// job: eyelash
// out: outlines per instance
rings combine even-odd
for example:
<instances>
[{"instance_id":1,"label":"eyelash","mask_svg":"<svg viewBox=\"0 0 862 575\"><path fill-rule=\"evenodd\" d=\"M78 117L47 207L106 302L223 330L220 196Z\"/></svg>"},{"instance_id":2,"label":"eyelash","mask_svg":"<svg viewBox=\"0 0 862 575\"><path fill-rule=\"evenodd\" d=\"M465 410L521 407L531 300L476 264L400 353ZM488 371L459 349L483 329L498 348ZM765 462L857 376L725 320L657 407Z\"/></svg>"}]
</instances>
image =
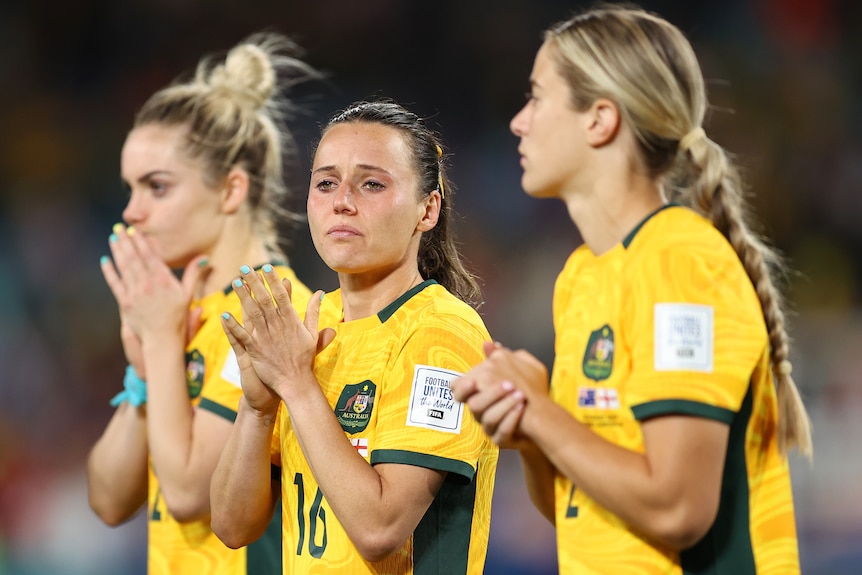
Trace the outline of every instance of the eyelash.
<instances>
[{"instance_id":1,"label":"eyelash","mask_svg":"<svg viewBox=\"0 0 862 575\"><path fill-rule=\"evenodd\" d=\"M378 191L385 188L384 184L375 180L367 180L360 185L372 191ZM334 185L338 185L331 180L325 179L318 182L315 186L315 188L321 191L331 191Z\"/></svg>"}]
</instances>

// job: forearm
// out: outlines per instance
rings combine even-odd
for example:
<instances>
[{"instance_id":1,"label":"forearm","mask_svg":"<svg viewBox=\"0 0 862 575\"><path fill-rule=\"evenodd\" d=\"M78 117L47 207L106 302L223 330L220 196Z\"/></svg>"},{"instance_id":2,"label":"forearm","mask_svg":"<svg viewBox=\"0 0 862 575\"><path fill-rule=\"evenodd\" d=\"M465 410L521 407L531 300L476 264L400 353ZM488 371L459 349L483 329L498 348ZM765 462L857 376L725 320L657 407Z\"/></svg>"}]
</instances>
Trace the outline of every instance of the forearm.
<instances>
[{"instance_id":1,"label":"forearm","mask_svg":"<svg viewBox=\"0 0 862 575\"><path fill-rule=\"evenodd\" d=\"M192 459L194 413L190 402L185 372L186 368L184 350L181 340L163 336L144 339L144 353L147 376L147 393L148 415L147 426L150 454L159 479L161 489L169 508L180 505L185 508L200 507L187 501L208 498L208 484L204 485Z\"/></svg>"},{"instance_id":2,"label":"forearm","mask_svg":"<svg viewBox=\"0 0 862 575\"><path fill-rule=\"evenodd\" d=\"M612 444L575 419L560 406L548 399L540 402L533 402L525 412L521 430L542 452L550 464L598 503L637 529L648 534L654 534L653 520L663 513L671 511L674 495L670 493L662 493L662 487L652 473L644 455Z\"/></svg>"},{"instance_id":3,"label":"forearm","mask_svg":"<svg viewBox=\"0 0 862 575\"><path fill-rule=\"evenodd\" d=\"M519 450L526 486L532 502L542 515L553 524L555 523L555 470L549 461L535 445L530 445Z\"/></svg>"},{"instance_id":4,"label":"forearm","mask_svg":"<svg viewBox=\"0 0 862 575\"><path fill-rule=\"evenodd\" d=\"M147 495L147 452L146 419L142 409L133 407L126 402L119 406L103 434L95 444L88 457L87 470L89 504L101 519L110 525L117 525L131 518L145 502Z\"/></svg>"},{"instance_id":5,"label":"forearm","mask_svg":"<svg viewBox=\"0 0 862 575\"><path fill-rule=\"evenodd\" d=\"M408 508L409 503L393 499L395 492L375 468L368 464L347 439L330 406L315 380L306 386L296 385L293 389L306 388L306 392L283 397L287 406L296 435L308 463L320 488L348 535L366 559L379 560L402 545L411 534L427 507L420 510ZM363 505L357 506L356 501L362 501Z\"/></svg>"},{"instance_id":6,"label":"forearm","mask_svg":"<svg viewBox=\"0 0 862 575\"><path fill-rule=\"evenodd\" d=\"M214 533L229 547L236 548L249 544L262 535L272 517L275 502L279 494L274 492L271 477L270 445L276 420L276 412L258 415L242 398L233 430L213 474L210 488L211 522Z\"/></svg>"}]
</instances>

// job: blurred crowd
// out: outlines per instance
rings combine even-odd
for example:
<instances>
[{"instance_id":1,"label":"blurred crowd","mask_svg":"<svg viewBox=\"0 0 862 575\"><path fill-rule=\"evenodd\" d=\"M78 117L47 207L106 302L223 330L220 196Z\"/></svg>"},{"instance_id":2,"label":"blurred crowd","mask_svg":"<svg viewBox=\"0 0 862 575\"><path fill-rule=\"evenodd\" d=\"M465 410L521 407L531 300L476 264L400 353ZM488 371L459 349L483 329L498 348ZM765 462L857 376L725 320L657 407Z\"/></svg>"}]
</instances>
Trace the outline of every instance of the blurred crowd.
<instances>
[{"instance_id":1,"label":"blurred crowd","mask_svg":"<svg viewBox=\"0 0 862 575\"><path fill-rule=\"evenodd\" d=\"M0 295L0 575L145 574L145 527L142 516L115 530L102 526L88 507L84 471L87 452L110 416L109 400L120 387L124 366L116 307L98 268L112 224L120 219L126 197L119 180L119 151L134 114L146 96L191 67L203 53L226 49L256 30L271 29L287 33L306 49L305 59L326 73L328 80L300 88L295 96L308 112L293 119L298 149L290 183L303 203L309 151L320 123L333 111L370 95L387 95L423 114L449 145L461 242L484 287L485 302L480 310L493 336L510 347L527 347L550 365L553 347L550 301L555 276L579 239L560 203L528 199L520 189L515 137L508 132L508 121L520 106L541 30L580 7L576 1L522 0L409 2L395 0L291 2L204 0L79 0L7 0L0 4ZM795 270L785 279L793 307L794 371L814 421L815 461L792 460L804 573L855 574L862 572L862 554L856 544L862 535L862 384L862 225L862 129L862 3L834 0L728 0L721 2L641 1L687 32L703 64L714 108L707 124L708 134L738 156L748 179L757 219ZM554 531L529 504L516 458L505 452L499 467L487 573L497 575L555 573ZM305 230L293 232L292 263L309 287L331 289L337 282L317 259Z\"/></svg>"}]
</instances>

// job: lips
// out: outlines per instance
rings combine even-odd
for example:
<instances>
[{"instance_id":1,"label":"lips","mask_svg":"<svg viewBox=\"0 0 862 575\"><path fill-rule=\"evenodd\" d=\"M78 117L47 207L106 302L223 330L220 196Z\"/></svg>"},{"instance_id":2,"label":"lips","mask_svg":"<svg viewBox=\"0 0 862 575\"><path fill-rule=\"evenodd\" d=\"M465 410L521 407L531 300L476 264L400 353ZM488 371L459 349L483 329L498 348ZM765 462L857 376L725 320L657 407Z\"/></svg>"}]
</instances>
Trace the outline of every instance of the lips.
<instances>
[{"instance_id":1,"label":"lips","mask_svg":"<svg viewBox=\"0 0 862 575\"><path fill-rule=\"evenodd\" d=\"M327 235L334 237L353 237L362 235L357 229L350 226L344 225L337 225L332 227L327 230Z\"/></svg>"}]
</instances>

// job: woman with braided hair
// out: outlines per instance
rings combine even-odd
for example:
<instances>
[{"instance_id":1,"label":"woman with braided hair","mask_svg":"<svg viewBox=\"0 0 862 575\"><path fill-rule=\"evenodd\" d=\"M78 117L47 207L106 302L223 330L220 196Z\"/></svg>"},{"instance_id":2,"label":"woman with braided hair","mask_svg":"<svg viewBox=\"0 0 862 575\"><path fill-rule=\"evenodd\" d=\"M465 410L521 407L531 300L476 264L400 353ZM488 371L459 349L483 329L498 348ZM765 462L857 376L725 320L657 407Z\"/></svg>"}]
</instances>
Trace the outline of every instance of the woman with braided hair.
<instances>
[{"instance_id":1,"label":"woman with braided hair","mask_svg":"<svg viewBox=\"0 0 862 575\"><path fill-rule=\"evenodd\" d=\"M557 278L553 303L557 350L549 386L546 368L529 353L486 343L486 361L453 383L454 397L465 402L499 445L519 449L532 501L556 527L560 574L799 573L799 563L787 452L792 446L811 454L809 421L793 381L781 298L770 273L778 264L775 254L748 228L739 175L722 148L709 138L701 125L708 107L703 79L694 51L681 32L667 21L639 9L609 6L592 9L549 29L535 59L528 102L510 123L519 138L523 189L533 197L562 199L584 240Z\"/></svg>"},{"instance_id":2,"label":"woman with braided hair","mask_svg":"<svg viewBox=\"0 0 862 575\"><path fill-rule=\"evenodd\" d=\"M148 522L148 571L149 575L281 573L279 523L246 547L236 550L227 547L211 532L209 482L233 425L242 391L237 360L221 327L220 314L227 310L239 313L241 303L229 286L240 265L270 266L274 274L292 281L294 304L304 306L311 292L298 281L278 243L279 219L289 215L283 206L288 192L282 178L284 155L294 147L283 121L292 108L282 89L316 74L293 56L296 47L282 35L255 35L230 50L224 59L204 58L191 81L172 84L150 96L139 112L122 148L121 174L130 192L122 223L114 226L109 242L112 257L102 257L101 269L119 306L122 342L129 363L123 389L111 402L118 408L91 452L88 463L90 507L110 526L125 522L145 505ZM173 271L186 268L180 280Z\"/></svg>"}]
</instances>

